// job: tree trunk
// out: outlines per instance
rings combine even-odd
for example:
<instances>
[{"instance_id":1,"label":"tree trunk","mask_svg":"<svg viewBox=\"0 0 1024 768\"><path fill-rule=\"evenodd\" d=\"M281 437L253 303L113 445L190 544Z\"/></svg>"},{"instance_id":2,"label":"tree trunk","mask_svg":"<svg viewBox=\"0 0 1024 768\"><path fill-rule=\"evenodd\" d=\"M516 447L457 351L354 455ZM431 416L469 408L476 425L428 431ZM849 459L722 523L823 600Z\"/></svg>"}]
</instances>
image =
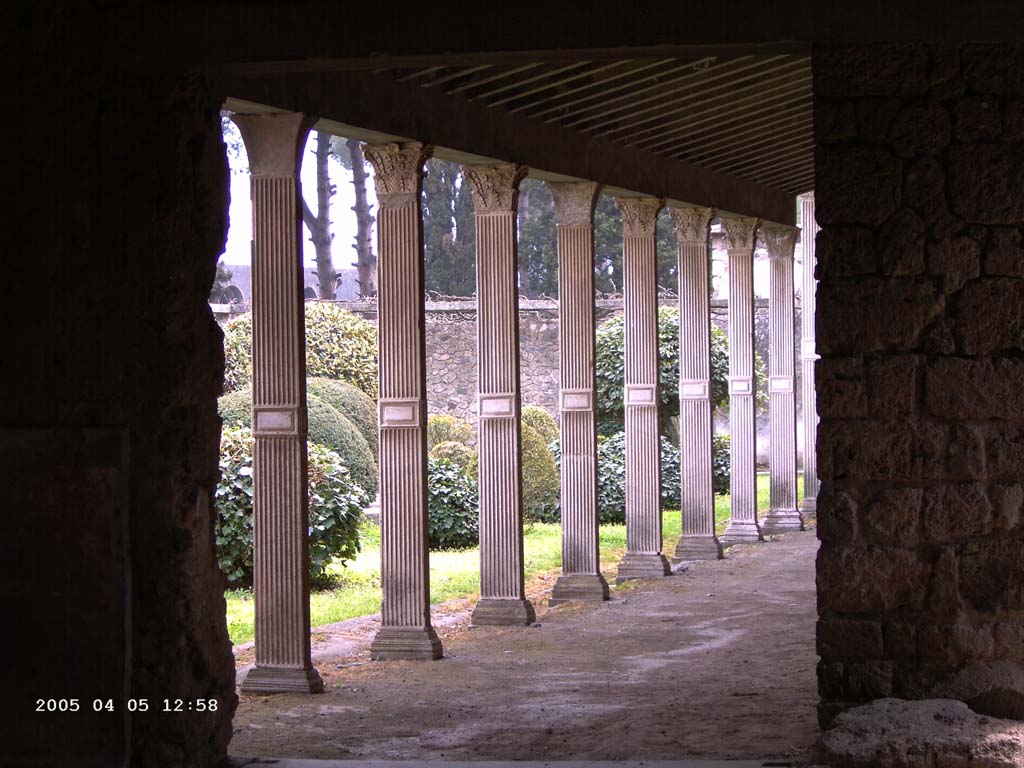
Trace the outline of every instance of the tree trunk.
<instances>
[{"instance_id":1,"label":"tree trunk","mask_svg":"<svg viewBox=\"0 0 1024 768\"><path fill-rule=\"evenodd\" d=\"M316 265L320 299L335 299L336 273L331 256L331 245L333 237L330 231L330 199L335 193L335 187L330 184L328 173L328 159L330 151L330 135L322 132L318 132L315 154L317 186L317 211L315 215L303 201L303 219L311 233L311 241L314 245L316 256Z\"/></svg>"},{"instance_id":2,"label":"tree trunk","mask_svg":"<svg viewBox=\"0 0 1024 768\"><path fill-rule=\"evenodd\" d=\"M361 145L357 140L349 139L346 143L350 156L355 196L355 210L357 221L357 232L355 240L357 279L360 297L374 297L377 292L377 260L372 249L371 231L374 219L370 212L370 207L367 201L366 176Z\"/></svg>"}]
</instances>

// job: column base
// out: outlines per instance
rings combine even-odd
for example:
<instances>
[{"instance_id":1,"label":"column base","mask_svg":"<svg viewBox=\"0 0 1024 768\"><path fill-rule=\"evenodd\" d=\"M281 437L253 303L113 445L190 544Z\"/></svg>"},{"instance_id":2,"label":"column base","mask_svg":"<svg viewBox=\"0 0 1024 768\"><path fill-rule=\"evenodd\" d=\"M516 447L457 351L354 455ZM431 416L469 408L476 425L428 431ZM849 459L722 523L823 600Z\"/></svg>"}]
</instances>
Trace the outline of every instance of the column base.
<instances>
[{"instance_id":1,"label":"column base","mask_svg":"<svg viewBox=\"0 0 1024 768\"><path fill-rule=\"evenodd\" d=\"M399 627L382 627L377 633L370 646L370 657L374 660L431 660L440 659L443 655L441 642L433 628Z\"/></svg>"},{"instance_id":2,"label":"column base","mask_svg":"<svg viewBox=\"0 0 1024 768\"><path fill-rule=\"evenodd\" d=\"M556 581L553 587L549 605L553 606L569 602L597 602L609 600L609 585L601 574L563 574Z\"/></svg>"},{"instance_id":3,"label":"column base","mask_svg":"<svg viewBox=\"0 0 1024 768\"><path fill-rule=\"evenodd\" d=\"M761 529L764 534L771 535L803 530L803 521L799 512L795 509L770 509L762 521Z\"/></svg>"},{"instance_id":4,"label":"column base","mask_svg":"<svg viewBox=\"0 0 1024 768\"><path fill-rule=\"evenodd\" d=\"M311 667L307 669L278 667L256 666L247 674L240 687L242 694L304 693L311 694L324 693L324 683L316 669Z\"/></svg>"},{"instance_id":5,"label":"column base","mask_svg":"<svg viewBox=\"0 0 1024 768\"><path fill-rule=\"evenodd\" d=\"M805 497L801 503L800 510L804 523L812 522L816 521L816 497Z\"/></svg>"},{"instance_id":6,"label":"column base","mask_svg":"<svg viewBox=\"0 0 1024 768\"><path fill-rule=\"evenodd\" d=\"M678 541L674 555L674 561L693 561L721 559L723 555L721 546L714 535L682 535Z\"/></svg>"},{"instance_id":7,"label":"column base","mask_svg":"<svg viewBox=\"0 0 1024 768\"><path fill-rule=\"evenodd\" d=\"M536 622L536 616L533 606L528 600L512 598L481 598L476 605L471 615L471 624L477 626L526 626Z\"/></svg>"},{"instance_id":8,"label":"column base","mask_svg":"<svg viewBox=\"0 0 1024 768\"><path fill-rule=\"evenodd\" d=\"M756 521L730 521L728 527L719 540L723 545L728 545L752 543L763 541L763 537L760 529Z\"/></svg>"},{"instance_id":9,"label":"column base","mask_svg":"<svg viewBox=\"0 0 1024 768\"><path fill-rule=\"evenodd\" d=\"M619 564L616 576L616 584L620 584L630 579L657 578L671 575L671 567L666 557L660 553L632 553L626 552Z\"/></svg>"}]
</instances>

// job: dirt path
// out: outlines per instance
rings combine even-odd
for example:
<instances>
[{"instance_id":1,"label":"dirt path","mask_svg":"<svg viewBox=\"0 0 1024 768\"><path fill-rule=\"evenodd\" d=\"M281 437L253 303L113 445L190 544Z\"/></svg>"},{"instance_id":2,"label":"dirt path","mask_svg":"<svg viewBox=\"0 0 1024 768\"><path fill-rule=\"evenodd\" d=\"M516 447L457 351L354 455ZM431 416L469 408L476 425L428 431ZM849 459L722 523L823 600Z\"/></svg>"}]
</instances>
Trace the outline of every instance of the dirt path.
<instances>
[{"instance_id":1,"label":"dirt path","mask_svg":"<svg viewBox=\"0 0 1024 768\"><path fill-rule=\"evenodd\" d=\"M693 564L686 573L613 590L611 602L598 606L563 606L549 610L537 600L540 627L468 629L466 612L452 605L440 630L447 658L436 662L369 662L367 648L375 623L367 620L345 634L348 656L316 662L328 688L323 696L242 697L230 750L233 755L373 759L518 760L726 758L801 758L817 737L814 631L815 613L814 558L818 543L813 532L787 535L766 544L735 548L726 561Z\"/></svg>"}]
</instances>

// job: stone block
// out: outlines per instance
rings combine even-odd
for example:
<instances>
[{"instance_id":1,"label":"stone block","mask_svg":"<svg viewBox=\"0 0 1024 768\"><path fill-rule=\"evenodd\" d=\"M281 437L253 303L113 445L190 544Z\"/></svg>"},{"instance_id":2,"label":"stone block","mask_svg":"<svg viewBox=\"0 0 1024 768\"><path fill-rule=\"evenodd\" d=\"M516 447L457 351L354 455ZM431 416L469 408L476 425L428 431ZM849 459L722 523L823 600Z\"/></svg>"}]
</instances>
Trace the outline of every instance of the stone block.
<instances>
[{"instance_id":1,"label":"stone block","mask_svg":"<svg viewBox=\"0 0 1024 768\"><path fill-rule=\"evenodd\" d=\"M928 273L943 277L943 290L948 294L960 290L967 281L977 277L980 273L980 248L977 242L970 237L962 236L929 244L927 251Z\"/></svg>"},{"instance_id":2,"label":"stone block","mask_svg":"<svg viewBox=\"0 0 1024 768\"><path fill-rule=\"evenodd\" d=\"M1002 134L1002 123L999 98L989 95L974 95L959 100L953 110L954 134L957 140L965 143L994 140Z\"/></svg>"},{"instance_id":3,"label":"stone block","mask_svg":"<svg viewBox=\"0 0 1024 768\"><path fill-rule=\"evenodd\" d=\"M980 144L976 145L956 145L949 150L949 187L953 213L972 223L1019 226L1024 223L1024 145L1012 144Z\"/></svg>"},{"instance_id":4,"label":"stone block","mask_svg":"<svg viewBox=\"0 0 1024 768\"><path fill-rule=\"evenodd\" d=\"M858 614L896 610L902 608L920 610L923 606L930 569L913 551L891 548L863 548L845 547L823 550L818 562L818 585L820 602L825 609L847 614Z\"/></svg>"},{"instance_id":5,"label":"stone block","mask_svg":"<svg viewBox=\"0 0 1024 768\"><path fill-rule=\"evenodd\" d=\"M940 425L919 421L901 419L873 422L820 422L818 436L819 473L822 478L851 479L861 482L876 480L894 480L908 482L941 477L944 473L948 439L946 429Z\"/></svg>"},{"instance_id":6,"label":"stone block","mask_svg":"<svg viewBox=\"0 0 1024 768\"><path fill-rule=\"evenodd\" d=\"M857 135L857 119L853 103L849 100L835 101L822 98L816 101L814 112L815 135L818 141L824 143L836 142L852 138Z\"/></svg>"},{"instance_id":7,"label":"stone block","mask_svg":"<svg viewBox=\"0 0 1024 768\"><path fill-rule=\"evenodd\" d=\"M1024 541L1012 539L998 538L966 543L960 550L958 563L960 590L961 596L978 611L989 612L1024 609Z\"/></svg>"},{"instance_id":8,"label":"stone block","mask_svg":"<svg viewBox=\"0 0 1024 768\"><path fill-rule=\"evenodd\" d=\"M898 158L884 150L861 147L839 148L824 145L816 148L816 158L818 185L816 192L816 218L822 227L837 224L855 224L878 225L891 217L899 207L902 183L902 165Z\"/></svg>"},{"instance_id":9,"label":"stone block","mask_svg":"<svg viewBox=\"0 0 1024 768\"><path fill-rule=\"evenodd\" d=\"M919 488L891 488L882 491L868 504L862 515L861 527L867 540L879 544L899 544L912 545L917 541L923 490Z\"/></svg>"},{"instance_id":10,"label":"stone block","mask_svg":"<svg viewBox=\"0 0 1024 768\"><path fill-rule=\"evenodd\" d=\"M1024 464L1024 430L1017 424L1003 422L986 424L984 428L986 467L986 474L991 479L1004 479L1014 481L1020 478L1021 468Z\"/></svg>"},{"instance_id":11,"label":"stone block","mask_svg":"<svg viewBox=\"0 0 1024 768\"><path fill-rule=\"evenodd\" d=\"M881 622L875 621L847 620L831 617L817 622L817 649L820 656L831 659L840 658L845 660L862 659L878 659L884 656L884 646Z\"/></svg>"},{"instance_id":12,"label":"stone block","mask_svg":"<svg viewBox=\"0 0 1024 768\"><path fill-rule=\"evenodd\" d=\"M936 685L930 693L931 697L954 699L965 702L974 712L996 718L1024 720L1024 667L1010 661L1002 660L990 662L973 662Z\"/></svg>"},{"instance_id":13,"label":"stone block","mask_svg":"<svg viewBox=\"0 0 1024 768\"><path fill-rule=\"evenodd\" d=\"M875 273L877 269L874 236L871 230L861 227L844 227L821 231L817 239L815 254L820 274L827 279L835 277L850 277ZM923 246L922 248L922 270L923 268ZM922 223L921 230L923 235L924 228Z\"/></svg>"},{"instance_id":14,"label":"stone block","mask_svg":"<svg viewBox=\"0 0 1024 768\"><path fill-rule=\"evenodd\" d=\"M964 359L958 358L936 358L929 363L925 375L925 400L929 411L938 418L953 420L992 419L1019 420L1024 414L1024 360L1001 358Z\"/></svg>"},{"instance_id":15,"label":"stone block","mask_svg":"<svg viewBox=\"0 0 1024 768\"><path fill-rule=\"evenodd\" d=\"M992 506L984 487L978 483L960 483L929 488L924 492L922 504L922 515L923 529L927 538L934 543L952 543L966 538L984 535L990 531L992 526Z\"/></svg>"},{"instance_id":16,"label":"stone block","mask_svg":"<svg viewBox=\"0 0 1024 768\"><path fill-rule=\"evenodd\" d=\"M906 622L894 621L884 623L883 632L886 656L895 659L915 659L917 654L916 635L916 625Z\"/></svg>"},{"instance_id":17,"label":"stone block","mask_svg":"<svg viewBox=\"0 0 1024 768\"><path fill-rule=\"evenodd\" d=\"M962 702L943 699L908 701L886 698L838 714L819 741L819 760L835 768L962 768L969 766L992 768L1018 768L1024 761L1024 725L994 720L973 712Z\"/></svg>"},{"instance_id":18,"label":"stone block","mask_svg":"<svg viewBox=\"0 0 1024 768\"><path fill-rule=\"evenodd\" d=\"M890 279L866 278L853 283L820 283L818 290L817 336L820 353L853 353L862 354L885 351L915 351L920 345L921 336L930 323L941 315L945 308L945 298L927 278Z\"/></svg>"},{"instance_id":19,"label":"stone block","mask_svg":"<svg viewBox=\"0 0 1024 768\"><path fill-rule=\"evenodd\" d=\"M867 359L867 379L871 415L878 418L893 418L912 415L917 410L918 384L922 358L914 355L901 355L897 356L875 357Z\"/></svg>"},{"instance_id":20,"label":"stone block","mask_svg":"<svg viewBox=\"0 0 1024 768\"><path fill-rule=\"evenodd\" d=\"M957 580L957 560L951 549L943 549L933 567L929 585L928 606L930 615L935 618L947 621L956 621L962 613L964 607L958 591Z\"/></svg>"},{"instance_id":21,"label":"stone block","mask_svg":"<svg viewBox=\"0 0 1024 768\"><path fill-rule=\"evenodd\" d=\"M818 412L822 418L862 418L868 416L868 403L864 364L860 357L830 357L819 360L815 366Z\"/></svg>"},{"instance_id":22,"label":"stone block","mask_svg":"<svg viewBox=\"0 0 1024 768\"><path fill-rule=\"evenodd\" d=\"M988 627L961 623L925 625L918 628L918 653L921 661L937 666L953 668L969 660L985 660L991 658L994 648L992 633Z\"/></svg>"},{"instance_id":23,"label":"stone block","mask_svg":"<svg viewBox=\"0 0 1024 768\"><path fill-rule=\"evenodd\" d=\"M890 125L886 143L901 157L907 159L922 155L935 155L942 151L949 143L951 135L950 115L940 103L932 101L907 104L901 108Z\"/></svg>"},{"instance_id":24,"label":"stone block","mask_svg":"<svg viewBox=\"0 0 1024 768\"><path fill-rule=\"evenodd\" d=\"M1010 47L1004 44L968 44L961 49L961 70L963 79L970 88L983 94L1002 94L1006 88L1007 78L1011 63L1010 59L1011 51Z\"/></svg>"},{"instance_id":25,"label":"stone block","mask_svg":"<svg viewBox=\"0 0 1024 768\"><path fill-rule=\"evenodd\" d=\"M997 530L1007 532L1015 532L1024 521L1024 488L1019 484L1013 484L996 484L991 487L988 494L993 508L993 527Z\"/></svg>"},{"instance_id":26,"label":"stone block","mask_svg":"<svg viewBox=\"0 0 1024 768\"><path fill-rule=\"evenodd\" d=\"M987 250L985 256L985 273L998 276L1024 277L1024 246L1020 230L1015 228L989 228L990 235Z\"/></svg>"},{"instance_id":27,"label":"stone block","mask_svg":"<svg viewBox=\"0 0 1024 768\"><path fill-rule=\"evenodd\" d=\"M1012 143L1017 143L1024 142L1024 102L1013 101L1005 104L1003 110L1002 120L1003 128L1003 140Z\"/></svg>"},{"instance_id":28,"label":"stone block","mask_svg":"<svg viewBox=\"0 0 1024 768\"><path fill-rule=\"evenodd\" d=\"M1024 661L1024 623L1009 621L996 623L993 629L994 641L994 655L998 659L1020 662Z\"/></svg>"},{"instance_id":29,"label":"stone block","mask_svg":"<svg viewBox=\"0 0 1024 768\"><path fill-rule=\"evenodd\" d=\"M927 157L919 160L908 167L904 176L903 199L904 204L919 210L923 209L930 201L941 196L943 192L945 183L945 172L941 164L935 158Z\"/></svg>"},{"instance_id":30,"label":"stone block","mask_svg":"<svg viewBox=\"0 0 1024 768\"><path fill-rule=\"evenodd\" d=\"M852 45L824 46L815 50L813 71L815 96L850 98L878 95L886 96L919 95L927 93L929 60L927 46L915 43L898 44Z\"/></svg>"},{"instance_id":31,"label":"stone block","mask_svg":"<svg viewBox=\"0 0 1024 768\"><path fill-rule=\"evenodd\" d=\"M921 274L925 268L925 222L912 210L905 207L888 220L881 228L878 238L882 272L889 275L904 276Z\"/></svg>"},{"instance_id":32,"label":"stone block","mask_svg":"<svg viewBox=\"0 0 1024 768\"><path fill-rule=\"evenodd\" d=\"M960 478L979 478L985 476L986 468L984 435L980 427L959 423L951 427L946 463L947 471L950 475Z\"/></svg>"},{"instance_id":33,"label":"stone block","mask_svg":"<svg viewBox=\"0 0 1024 768\"><path fill-rule=\"evenodd\" d=\"M957 340L963 353L974 355L982 355L1004 351L1024 349L1024 313L1020 310L1024 303L1024 280L1009 278L984 278L971 282L964 288L955 312Z\"/></svg>"},{"instance_id":34,"label":"stone block","mask_svg":"<svg viewBox=\"0 0 1024 768\"><path fill-rule=\"evenodd\" d=\"M853 542L857 537L858 526L857 519L857 504L848 494L841 492L834 494L824 486L819 491L817 498L817 528L819 538L823 541L835 544L845 544Z\"/></svg>"}]
</instances>

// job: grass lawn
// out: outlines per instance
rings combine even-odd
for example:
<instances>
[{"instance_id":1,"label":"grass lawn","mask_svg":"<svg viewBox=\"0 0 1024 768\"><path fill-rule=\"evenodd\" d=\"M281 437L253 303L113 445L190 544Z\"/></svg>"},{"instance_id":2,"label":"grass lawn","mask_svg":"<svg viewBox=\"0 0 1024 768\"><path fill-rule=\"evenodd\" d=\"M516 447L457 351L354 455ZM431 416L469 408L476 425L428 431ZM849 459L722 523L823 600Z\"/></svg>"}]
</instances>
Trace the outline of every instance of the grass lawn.
<instances>
[{"instance_id":1,"label":"grass lawn","mask_svg":"<svg viewBox=\"0 0 1024 768\"><path fill-rule=\"evenodd\" d=\"M311 625L315 627L355 617L377 613L380 609L380 532L376 525L367 523L361 528L362 552L346 567L331 566L342 582L336 588L312 592L310 599ZM479 549L430 553L431 604L437 604L456 598L475 598L479 591ZM527 578L534 574L558 569L561 565L561 524L534 524L524 531L525 569ZM238 644L252 641L254 609L251 590L231 590L226 593L228 630L233 643ZM599 537L602 565L609 566L615 563L626 549L625 525L603 525ZM666 510L663 516L664 552L672 553L681 530L681 516L678 510ZM729 496L717 496L715 502L716 532L723 533L729 517ZM757 477L758 510L767 510L769 506L769 483L767 473ZM798 492L802 499L802 476L798 476Z\"/></svg>"}]
</instances>

